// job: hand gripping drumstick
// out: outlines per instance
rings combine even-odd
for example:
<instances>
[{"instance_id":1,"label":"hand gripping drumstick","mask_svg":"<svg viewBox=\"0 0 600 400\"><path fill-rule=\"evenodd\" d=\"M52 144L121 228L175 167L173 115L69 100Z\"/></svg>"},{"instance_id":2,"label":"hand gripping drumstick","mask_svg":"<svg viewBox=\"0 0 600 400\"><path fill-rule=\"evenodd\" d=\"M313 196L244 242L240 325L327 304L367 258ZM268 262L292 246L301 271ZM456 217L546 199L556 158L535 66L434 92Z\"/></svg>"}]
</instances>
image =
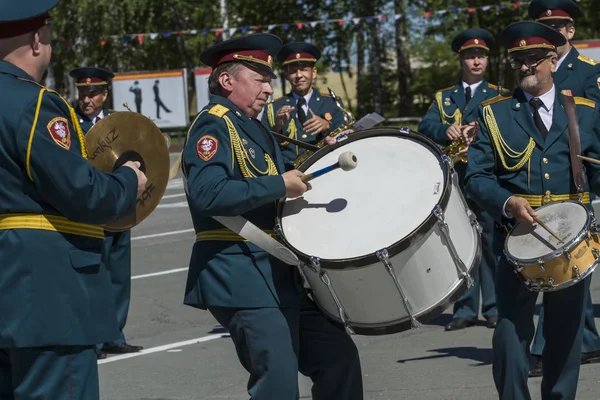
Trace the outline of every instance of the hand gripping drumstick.
<instances>
[{"instance_id":1,"label":"hand gripping drumstick","mask_svg":"<svg viewBox=\"0 0 600 400\"><path fill-rule=\"evenodd\" d=\"M344 152L339 156L338 161L334 164L330 166L321 169L309 174L303 175L300 179L305 183L319 176L334 170L340 168L345 171L349 171L353 169L357 166L357 159L355 155L351 152Z\"/></svg>"},{"instance_id":2,"label":"hand gripping drumstick","mask_svg":"<svg viewBox=\"0 0 600 400\"><path fill-rule=\"evenodd\" d=\"M534 221L537 223L544 229L549 233L556 239L562 243L564 243L564 241L551 229L543 222L541 220L539 217L533 217Z\"/></svg>"}]
</instances>

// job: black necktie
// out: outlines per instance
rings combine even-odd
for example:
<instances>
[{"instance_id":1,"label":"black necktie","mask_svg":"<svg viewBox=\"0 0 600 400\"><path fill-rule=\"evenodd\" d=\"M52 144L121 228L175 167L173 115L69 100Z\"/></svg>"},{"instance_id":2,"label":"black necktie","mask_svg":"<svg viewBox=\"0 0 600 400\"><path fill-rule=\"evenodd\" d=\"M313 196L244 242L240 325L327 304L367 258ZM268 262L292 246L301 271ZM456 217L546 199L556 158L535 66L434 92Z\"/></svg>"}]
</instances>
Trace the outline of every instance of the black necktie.
<instances>
[{"instance_id":1,"label":"black necktie","mask_svg":"<svg viewBox=\"0 0 600 400\"><path fill-rule=\"evenodd\" d=\"M542 101L538 98L532 98L529 102L533 112L533 116L535 124L538 129L542 135L544 139L547 137L548 131L539 113L539 108L544 105Z\"/></svg>"},{"instance_id":2,"label":"black necktie","mask_svg":"<svg viewBox=\"0 0 600 400\"><path fill-rule=\"evenodd\" d=\"M471 99L471 87L469 86L465 88L466 100L466 105L467 103L467 106Z\"/></svg>"},{"instance_id":3,"label":"black necktie","mask_svg":"<svg viewBox=\"0 0 600 400\"><path fill-rule=\"evenodd\" d=\"M297 102L297 115L299 120L301 124L304 124L306 120L306 114L304 111L303 107L306 103L306 101L304 97L300 97Z\"/></svg>"}]
</instances>

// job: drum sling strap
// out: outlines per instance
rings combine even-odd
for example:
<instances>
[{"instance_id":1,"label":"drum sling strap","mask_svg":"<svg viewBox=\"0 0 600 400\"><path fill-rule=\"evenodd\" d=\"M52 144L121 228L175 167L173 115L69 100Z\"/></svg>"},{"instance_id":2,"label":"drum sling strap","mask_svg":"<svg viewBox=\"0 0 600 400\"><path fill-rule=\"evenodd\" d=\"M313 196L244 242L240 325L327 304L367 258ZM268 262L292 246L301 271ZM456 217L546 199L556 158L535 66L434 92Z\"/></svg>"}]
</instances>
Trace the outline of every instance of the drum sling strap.
<instances>
[{"instance_id":1,"label":"drum sling strap","mask_svg":"<svg viewBox=\"0 0 600 400\"><path fill-rule=\"evenodd\" d=\"M248 241L253 243L268 253L286 264L294 266L300 266L300 261L292 251L266 233L251 222L240 216L229 217L217 216L211 217Z\"/></svg>"},{"instance_id":2,"label":"drum sling strap","mask_svg":"<svg viewBox=\"0 0 600 400\"><path fill-rule=\"evenodd\" d=\"M581 199L584 193L585 181L585 177L583 169L583 163L579 156L581 152L580 137L577 112L575 103L573 97L563 93L564 107L568 120L568 136L570 155L571 167L577 191Z\"/></svg>"}]
</instances>

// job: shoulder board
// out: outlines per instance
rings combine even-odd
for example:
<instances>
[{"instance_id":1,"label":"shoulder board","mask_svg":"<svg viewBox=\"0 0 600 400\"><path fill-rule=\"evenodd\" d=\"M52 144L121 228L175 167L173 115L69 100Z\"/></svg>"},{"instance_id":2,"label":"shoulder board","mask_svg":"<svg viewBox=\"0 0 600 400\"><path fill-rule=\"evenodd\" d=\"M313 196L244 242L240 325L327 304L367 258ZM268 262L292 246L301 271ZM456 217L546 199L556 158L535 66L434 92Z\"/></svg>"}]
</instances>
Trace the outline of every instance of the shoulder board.
<instances>
[{"instance_id":1,"label":"shoulder board","mask_svg":"<svg viewBox=\"0 0 600 400\"><path fill-rule=\"evenodd\" d=\"M215 105L208 110L209 114L222 118L226 113L230 111L228 108L223 106L219 104Z\"/></svg>"},{"instance_id":2,"label":"shoulder board","mask_svg":"<svg viewBox=\"0 0 600 400\"><path fill-rule=\"evenodd\" d=\"M582 61L593 66L594 66L598 64L598 61L597 61L586 56L582 54L579 54L578 56L578 60Z\"/></svg>"},{"instance_id":3,"label":"shoulder board","mask_svg":"<svg viewBox=\"0 0 600 400\"><path fill-rule=\"evenodd\" d=\"M494 84L488 83L488 87L497 91L498 91L498 86ZM510 92L510 90L506 88L502 88L502 93L506 93Z\"/></svg>"},{"instance_id":4,"label":"shoulder board","mask_svg":"<svg viewBox=\"0 0 600 400\"><path fill-rule=\"evenodd\" d=\"M328 97L331 98L331 95L327 92L320 92L320 95L324 97Z\"/></svg>"},{"instance_id":5,"label":"shoulder board","mask_svg":"<svg viewBox=\"0 0 600 400\"><path fill-rule=\"evenodd\" d=\"M268 104L274 103L280 100L285 98L287 96L281 96L277 98L270 101Z\"/></svg>"},{"instance_id":6,"label":"shoulder board","mask_svg":"<svg viewBox=\"0 0 600 400\"><path fill-rule=\"evenodd\" d=\"M494 104L501 101L507 100L513 98L511 97L504 96L500 95L498 95L490 99L484 101L480 104L484 107L489 105Z\"/></svg>"},{"instance_id":7,"label":"shoulder board","mask_svg":"<svg viewBox=\"0 0 600 400\"><path fill-rule=\"evenodd\" d=\"M457 85L454 85L443 89L437 90L436 93L439 92L449 91L450 90L455 89L455 86Z\"/></svg>"},{"instance_id":8,"label":"shoulder board","mask_svg":"<svg viewBox=\"0 0 600 400\"><path fill-rule=\"evenodd\" d=\"M591 108L595 108L595 102L589 99L581 97L573 97L575 104L579 105L583 105L587 106Z\"/></svg>"}]
</instances>

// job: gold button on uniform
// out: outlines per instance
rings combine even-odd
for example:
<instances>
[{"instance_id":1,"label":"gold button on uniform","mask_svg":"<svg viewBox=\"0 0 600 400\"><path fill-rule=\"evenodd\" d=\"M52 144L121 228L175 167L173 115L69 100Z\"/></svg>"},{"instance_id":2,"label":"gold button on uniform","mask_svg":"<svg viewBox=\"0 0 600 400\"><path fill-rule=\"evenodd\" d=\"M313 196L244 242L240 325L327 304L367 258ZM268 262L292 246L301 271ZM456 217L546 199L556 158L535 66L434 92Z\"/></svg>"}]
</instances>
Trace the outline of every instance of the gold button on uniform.
<instances>
[{"instance_id":1,"label":"gold button on uniform","mask_svg":"<svg viewBox=\"0 0 600 400\"><path fill-rule=\"evenodd\" d=\"M550 179L550 175L547 173L545 173L544 176L545 179Z\"/></svg>"},{"instance_id":2,"label":"gold button on uniform","mask_svg":"<svg viewBox=\"0 0 600 400\"><path fill-rule=\"evenodd\" d=\"M307 136L308 135L304 134L302 136L303 139L307 138Z\"/></svg>"},{"instance_id":3,"label":"gold button on uniform","mask_svg":"<svg viewBox=\"0 0 600 400\"><path fill-rule=\"evenodd\" d=\"M548 159L544 157L542 160L544 164L548 164Z\"/></svg>"}]
</instances>

